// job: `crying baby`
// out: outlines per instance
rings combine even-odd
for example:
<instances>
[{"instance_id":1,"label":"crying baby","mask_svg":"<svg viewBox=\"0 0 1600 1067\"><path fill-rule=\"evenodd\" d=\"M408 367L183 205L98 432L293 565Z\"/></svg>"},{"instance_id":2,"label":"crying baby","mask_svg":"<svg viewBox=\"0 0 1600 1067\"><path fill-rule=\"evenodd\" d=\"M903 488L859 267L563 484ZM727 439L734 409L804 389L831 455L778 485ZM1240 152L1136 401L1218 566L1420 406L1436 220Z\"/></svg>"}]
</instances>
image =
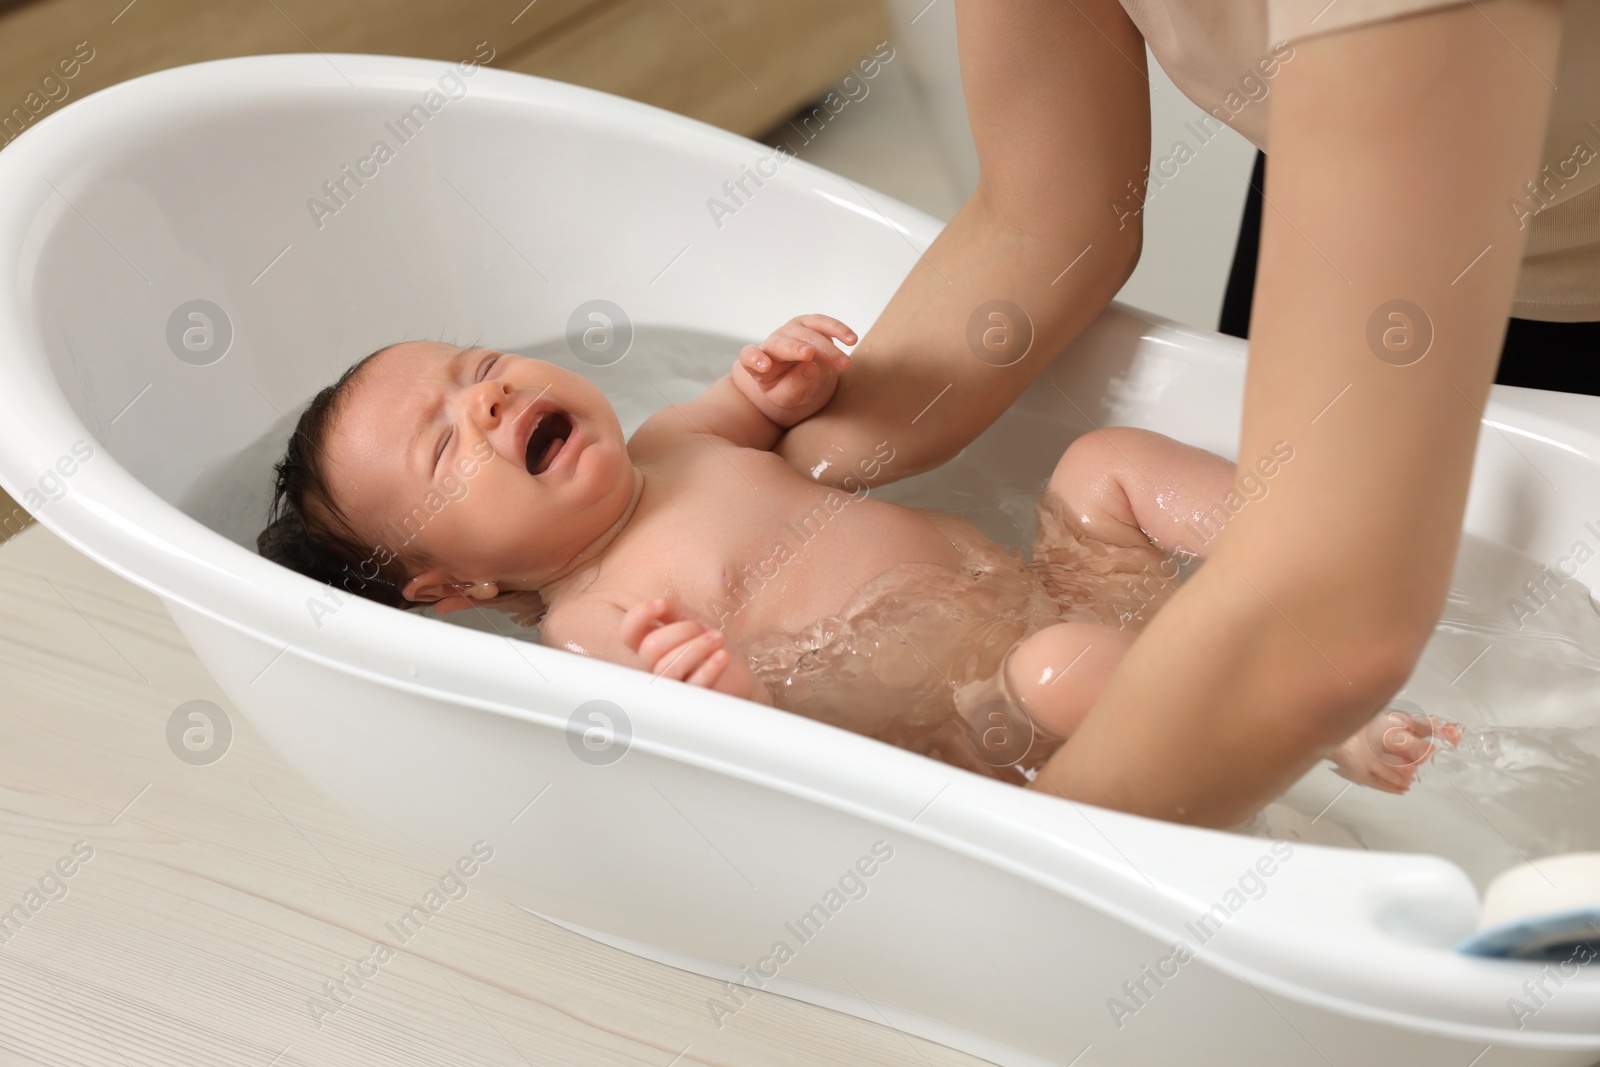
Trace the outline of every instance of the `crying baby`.
<instances>
[{"instance_id":1,"label":"crying baby","mask_svg":"<svg viewBox=\"0 0 1600 1067\"><path fill-rule=\"evenodd\" d=\"M272 519L258 541L262 554L313 578L395 607L431 606L438 613L488 606L539 627L543 643L822 720L993 777L1025 786L1088 712L1132 641L1177 582L1158 580L1156 598L1129 614L1115 595L1129 579L1161 572L1184 542L1183 530L1232 489L1233 463L1151 431L1116 426L1079 437L1064 453L1035 505L1037 529L1030 557L990 540L964 517L876 500L859 480L853 493L817 483L773 452L784 432L827 406L858 338L836 318L804 314L739 352L730 369L694 400L661 408L627 438L608 399L585 377L545 361L427 340L396 343L367 356L312 400L278 465ZM1329 755L1342 775L1375 788L1404 793L1439 734L1454 742L1453 726L1388 709ZM860 471L870 480L894 462L893 441L883 441ZM422 500L450 500L416 524Z\"/></svg>"}]
</instances>

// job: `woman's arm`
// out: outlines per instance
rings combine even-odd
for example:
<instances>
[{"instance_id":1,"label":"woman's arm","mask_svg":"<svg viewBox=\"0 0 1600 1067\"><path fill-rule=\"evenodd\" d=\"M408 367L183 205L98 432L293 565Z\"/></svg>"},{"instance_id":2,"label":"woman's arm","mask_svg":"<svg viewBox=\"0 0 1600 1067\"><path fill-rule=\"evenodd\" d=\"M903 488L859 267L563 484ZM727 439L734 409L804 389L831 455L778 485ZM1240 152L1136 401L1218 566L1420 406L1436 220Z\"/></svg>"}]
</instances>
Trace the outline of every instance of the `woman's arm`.
<instances>
[{"instance_id":1,"label":"woman's arm","mask_svg":"<svg viewBox=\"0 0 1600 1067\"><path fill-rule=\"evenodd\" d=\"M1235 825L1277 794L1374 714L1408 677L1439 616L1456 556L1481 414L1496 365L1526 236L1507 204L1536 173L1556 71L1562 9L1555 0L1482 0L1295 42L1296 62L1283 68L1272 101L1269 164L1240 453L1245 463L1285 440L1296 450L1267 497L1234 517L1209 561L1151 621L1076 734L1053 756L1031 787L1122 810L1213 826Z\"/></svg>"},{"instance_id":2,"label":"woman's arm","mask_svg":"<svg viewBox=\"0 0 1600 1067\"><path fill-rule=\"evenodd\" d=\"M1149 158L1149 103L1143 39L1116 0L956 0L961 74L981 171L976 192L916 263L874 326L853 352L852 366L827 408L787 432L774 449L794 467L836 487L886 440L897 458L875 481L895 480L942 464L989 426L1108 302L1131 273L1139 256L1142 215L1129 213L1130 185L1140 188ZM1022 308L1032 323L1032 346L1020 361L1004 367L1007 323L981 315L982 306L1001 299ZM968 345L968 330L976 315L995 346L983 360Z\"/></svg>"}]
</instances>

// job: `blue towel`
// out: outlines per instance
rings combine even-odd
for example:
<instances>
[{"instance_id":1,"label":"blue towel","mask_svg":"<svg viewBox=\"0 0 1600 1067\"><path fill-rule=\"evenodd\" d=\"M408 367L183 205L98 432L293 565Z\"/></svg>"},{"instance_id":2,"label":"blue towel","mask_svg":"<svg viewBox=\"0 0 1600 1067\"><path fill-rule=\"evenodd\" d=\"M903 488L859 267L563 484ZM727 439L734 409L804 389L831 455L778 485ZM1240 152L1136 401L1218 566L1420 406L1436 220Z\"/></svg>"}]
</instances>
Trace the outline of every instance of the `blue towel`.
<instances>
[{"instance_id":1,"label":"blue towel","mask_svg":"<svg viewBox=\"0 0 1600 1067\"><path fill-rule=\"evenodd\" d=\"M1600 905L1524 917L1477 932L1456 946L1456 951L1469 955L1535 961L1562 961L1582 956L1581 962L1586 963L1600 956Z\"/></svg>"}]
</instances>

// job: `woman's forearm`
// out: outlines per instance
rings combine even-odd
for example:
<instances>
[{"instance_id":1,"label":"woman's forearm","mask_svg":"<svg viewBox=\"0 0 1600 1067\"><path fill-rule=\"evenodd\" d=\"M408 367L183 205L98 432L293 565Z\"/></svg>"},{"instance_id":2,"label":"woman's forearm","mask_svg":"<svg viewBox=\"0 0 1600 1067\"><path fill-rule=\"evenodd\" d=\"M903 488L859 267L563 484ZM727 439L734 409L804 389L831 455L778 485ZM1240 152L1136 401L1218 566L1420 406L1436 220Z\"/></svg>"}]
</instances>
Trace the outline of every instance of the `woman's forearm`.
<instances>
[{"instance_id":1,"label":"woman's forearm","mask_svg":"<svg viewBox=\"0 0 1600 1067\"><path fill-rule=\"evenodd\" d=\"M1132 271L1140 253L1142 214L1120 207L1150 161L1149 89L1142 36L1118 0L1022 0L1000 4L982 0L957 0L955 6L962 85L979 166L978 189L915 264L860 345L831 405L784 436L775 450L798 471L838 487L853 476L878 484L927 470L950 458L992 423L1109 301ZM1026 356L1008 366L1008 352L1030 323L1034 335ZM997 315L999 301L1017 306L1027 317ZM991 344L989 349L969 345L969 328Z\"/></svg>"},{"instance_id":2,"label":"woman's forearm","mask_svg":"<svg viewBox=\"0 0 1600 1067\"><path fill-rule=\"evenodd\" d=\"M1090 321L1101 312L1131 272L1139 254L1138 229L1130 225L1119 231L1108 209L1021 229L1009 226L979 193L974 195L917 262L885 310L852 354L852 364L827 408L786 432L775 448L794 468L824 483L838 485L850 473L876 484L897 480L941 465L987 428ZM969 329L976 315L994 347L982 359L969 342ZM1028 353L1010 365L1005 345L1016 344L1023 330L1033 333ZM861 466L885 440L894 451L891 464ZM990 307L994 319L979 309L1002 300L1022 310L1025 320L1003 308Z\"/></svg>"},{"instance_id":3,"label":"woman's forearm","mask_svg":"<svg viewBox=\"0 0 1600 1067\"><path fill-rule=\"evenodd\" d=\"M1222 547L1154 617L1129 651L1084 723L1052 757L1030 787L1053 795L1153 817L1221 828L1237 825L1290 786L1355 728L1378 711L1404 678L1395 665L1415 654L1415 645L1387 628L1351 626L1342 640L1330 636L1342 628L1333 621L1312 637L1295 627L1289 616L1304 618L1311 602L1353 619L1364 611L1349 590L1308 587L1296 598L1259 573L1249 574ZM1329 603L1337 595L1345 599L1342 608Z\"/></svg>"}]
</instances>

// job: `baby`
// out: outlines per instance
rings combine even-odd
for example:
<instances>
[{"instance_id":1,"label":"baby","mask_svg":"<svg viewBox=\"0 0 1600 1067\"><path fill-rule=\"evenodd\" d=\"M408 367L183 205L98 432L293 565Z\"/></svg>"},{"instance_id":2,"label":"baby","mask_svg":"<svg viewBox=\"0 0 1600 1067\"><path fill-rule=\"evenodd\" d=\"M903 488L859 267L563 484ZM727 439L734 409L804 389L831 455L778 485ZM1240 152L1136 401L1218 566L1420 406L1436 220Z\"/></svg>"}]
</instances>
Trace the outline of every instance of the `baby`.
<instances>
[{"instance_id":1,"label":"baby","mask_svg":"<svg viewBox=\"0 0 1600 1067\"><path fill-rule=\"evenodd\" d=\"M808 479L772 451L784 432L828 404L857 336L836 318L805 314L740 352L731 369L694 400L657 411L627 439L607 398L586 378L545 361L437 342L403 342L372 353L312 400L278 466L273 521L259 541L262 553L303 573L395 607L432 604L438 614L487 604L541 626L544 643L820 719L1023 785L1086 715L1145 620L1111 607L1111 587L1170 562L1186 527L1231 490L1235 466L1219 456L1146 430L1111 428L1082 436L1065 451L1035 507L1039 525L1031 561L1022 562L961 517L874 500L861 480L846 478L847 493ZM1404 793L1439 731L1455 743L1450 725L1389 710L1331 754L1340 774L1376 788ZM894 447L886 440L856 468L869 480L893 463Z\"/></svg>"}]
</instances>

